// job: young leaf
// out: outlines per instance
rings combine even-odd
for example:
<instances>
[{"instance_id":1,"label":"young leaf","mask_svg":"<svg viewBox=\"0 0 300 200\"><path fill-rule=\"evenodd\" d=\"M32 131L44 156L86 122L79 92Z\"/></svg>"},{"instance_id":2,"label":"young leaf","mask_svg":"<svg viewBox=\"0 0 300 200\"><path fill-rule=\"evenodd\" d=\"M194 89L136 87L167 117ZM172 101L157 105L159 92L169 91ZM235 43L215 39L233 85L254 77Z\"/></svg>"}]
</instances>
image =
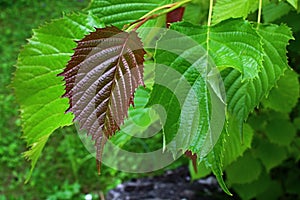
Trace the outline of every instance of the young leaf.
<instances>
[{"instance_id":1,"label":"young leaf","mask_svg":"<svg viewBox=\"0 0 300 200\"><path fill-rule=\"evenodd\" d=\"M65 115L64 112L68 105L67 99L60 98L63 93L63 84L60 77L55 76L57 73L61 72L72 54L73 49L77 44L73 41L80 39L90 31L94 31L94 27L101 27L102 23L97 19L91 15L77 15L73 14L47 24L34 31L34 34L27 45L25 45L18 58L17 66L12 85L13 85L17 101L20 105L21 116L23 131L23 135L30 149L24 155L31 160L31 171L27 179L28 180L47 140L54 130L60 127L72 124L73 115L69 114Z\"/></svg>"},{"instance_id":2,"label":"young leaf","mask_svg":"<svg viewBox=\"0 0 300 200\"><path fill-rule=\"evenodd\" d=\"M59 75L63 75L66 82L66 91L64 96L68 97L70 106L68 110L74 113L76 122L78 121L81 129L87 130L87 135L92 135L92 139L95 140L97 149L97 158L100 165L103 146L107 139L115 133L123 123L128 111L129 105L133 103L133 96L136 89L139 85L143 85L143 65L145 52L142 44L136 32L125 33L114 26L98 29L88 35L83 39L77 42L77 46L75 52L64 71Z\"/></svg>"},{"instance_id":3,"label":"young leaf","mask_svg":"<svg viewBox=\"0 0 300 200\"><path fill-rule=\"evenodd\" d=\"M184 15L185 7L180 7L176 9L168 13L167 12L166 21L167 24L166 25L167 29L169 27L171 23L182 21L183 15Z\"/></svg>"}]
</instances>

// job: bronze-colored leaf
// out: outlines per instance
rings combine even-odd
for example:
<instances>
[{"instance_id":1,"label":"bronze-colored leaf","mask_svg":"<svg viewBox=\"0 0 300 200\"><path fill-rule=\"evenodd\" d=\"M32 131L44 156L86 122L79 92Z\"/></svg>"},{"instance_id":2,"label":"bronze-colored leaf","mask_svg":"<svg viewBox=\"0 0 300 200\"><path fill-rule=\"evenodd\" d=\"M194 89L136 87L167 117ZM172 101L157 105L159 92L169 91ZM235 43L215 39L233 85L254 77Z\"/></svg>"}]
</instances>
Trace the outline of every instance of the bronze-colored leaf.
<instances>
[{"instance_id":1,"label":"bronze-colored leaf","mask_svg":"<svg viewBox=\"0 0 300 200\"><path fill-rule=\"evenodd\" d=\"M168 13L167 12L166 23L167 28L169 28L170 24L176 22L182 21L183 15L184 15L185 7L180 7L176 9Z\"/></svg>"},{"instance_id":2,"label":"bronze-colored leaf","mask_svg":"<svg viewBox=\"0 0 300 200\"><path fill-rule=\"evenodd\" d=\"M119 128L127 114L130 104L133 104L133 96L136 89L139 85L143 85L143 65L145 52L141 41L136 32L127 33L113 26L99 29L79 41L74 54L65 69L61 74L66 82L65 92L64 96L69 98L70 107L67 111L73 112L75 116L75 121L78 121L81 129L85 129L95 142L97 152L98 168L100 173L100 167L102 151L104 145L109 137L113 135Z\"/></svg>"}]
</instances>

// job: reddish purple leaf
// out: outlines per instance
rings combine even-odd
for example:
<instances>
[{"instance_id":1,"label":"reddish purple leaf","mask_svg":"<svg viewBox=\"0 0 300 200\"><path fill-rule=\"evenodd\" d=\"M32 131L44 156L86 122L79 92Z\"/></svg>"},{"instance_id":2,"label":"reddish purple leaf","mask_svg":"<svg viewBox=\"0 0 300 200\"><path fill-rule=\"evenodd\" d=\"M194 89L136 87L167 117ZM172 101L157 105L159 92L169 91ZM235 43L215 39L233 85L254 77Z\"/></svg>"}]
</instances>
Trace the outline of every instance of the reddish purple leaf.
<instances>
[{"instance_id":1,"label":"reddish purple leaf","mask_svg":"<svg viewBox=\"0 0 300 200\"><path fill-rule=\"evenodd\" d=\"M67 111L73 112L75 116L74 120L78 121L81 129L85 129L95 142L97 150L98 169L100 173L101 158L103 147L109 137L113 135L119 128L127 114L130 104L133 104L133 96L136 89L139 85L144 85L143 80L143 65L145 52L141 41L136 32L129 33L122 31L115 27L108 27L99 29L77 42L77 46L75 52L64 71L60 75L64 76L66 83L66 91L64 96L69 98L70 107Z\"/></svg>"},{"instance_id":2,"label":"reddish purple leaf","mask_svg":"<svg viewBox=\"0 0 300 200\"><path fill-rule=\"evenodd\" d=\"M193 152L189 150L188 149L185 153L186 156L192 160L192 162L195 173L198 173L197 164L197 154L195 153L191 153Z\"/></svg>"},{"instance_id":3,"label":"reddish purple leaf","mask_svg":"<svg viewBox=\"0 0 300 200\"><path fill-rule=\"evenodd\" d=\"M171 25L170 24L175 22L182 21L183 16L185 9L185 7L180 7L168 13L167 14L166 24L167 28Z\"/></svg>"}]
</instances>

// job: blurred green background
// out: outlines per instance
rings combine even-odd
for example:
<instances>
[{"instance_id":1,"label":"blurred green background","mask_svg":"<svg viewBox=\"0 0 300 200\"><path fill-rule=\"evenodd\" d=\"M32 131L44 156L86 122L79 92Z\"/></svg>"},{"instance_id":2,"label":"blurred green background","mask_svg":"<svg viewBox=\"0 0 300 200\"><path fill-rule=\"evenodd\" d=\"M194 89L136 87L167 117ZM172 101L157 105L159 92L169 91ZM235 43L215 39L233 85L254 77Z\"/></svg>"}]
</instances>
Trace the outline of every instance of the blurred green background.
<instances>
[{"instance_id":1,"label":"blurred green background","mask_svg":"<svg viewBox=\"0 0 300 200\"><path fill-rule=\"evenodd\" d=\"M0 123L0 200L8 199L84 199L85 194L90 193L96 198L109 189L120 183L122 179L126 179L129 175L122 173L103 167L102 175L98 177L95 159L90 155L82 144L76 132L74 127L69 127L56 131L47 144L42 156L39 160L29 183L23 184L30 168L30 162L26 161L21 155L26 149L26 144L21 138L21 132L20 121L18 118L18 106L16 105L12 90L9 86L16 62L18 54L22 45L26 44L26 39L31 37L33 28L37 28L43 23L48 22L52 19L61 17L63 13L68 13L73 11L77 11L87 6L89 1L85 0L65 0L61 1L45 0L0 0L0 7L0 72L0 113L1 111Z\"/></svg>"}]
</instances>

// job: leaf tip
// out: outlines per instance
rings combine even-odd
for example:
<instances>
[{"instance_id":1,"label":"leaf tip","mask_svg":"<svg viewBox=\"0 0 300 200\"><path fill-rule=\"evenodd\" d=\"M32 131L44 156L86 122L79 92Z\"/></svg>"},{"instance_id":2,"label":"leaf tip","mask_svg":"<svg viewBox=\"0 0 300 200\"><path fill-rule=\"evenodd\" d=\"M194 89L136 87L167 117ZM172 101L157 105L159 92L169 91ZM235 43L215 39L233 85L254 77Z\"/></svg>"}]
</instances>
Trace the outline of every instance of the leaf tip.
<instances>
[{"instance_id":1,"label":"leaf tip","mask_svg":"<svg viewBox=\"0 0 300 200\"><path fill-rule=\"evenodd\" d=\"M192 162L195 173L198 173L197 162L197 154L192 152L191 150L187 150L186 152L185 150L185 155L192 160Z\"/></svg>"}]
</instances>

